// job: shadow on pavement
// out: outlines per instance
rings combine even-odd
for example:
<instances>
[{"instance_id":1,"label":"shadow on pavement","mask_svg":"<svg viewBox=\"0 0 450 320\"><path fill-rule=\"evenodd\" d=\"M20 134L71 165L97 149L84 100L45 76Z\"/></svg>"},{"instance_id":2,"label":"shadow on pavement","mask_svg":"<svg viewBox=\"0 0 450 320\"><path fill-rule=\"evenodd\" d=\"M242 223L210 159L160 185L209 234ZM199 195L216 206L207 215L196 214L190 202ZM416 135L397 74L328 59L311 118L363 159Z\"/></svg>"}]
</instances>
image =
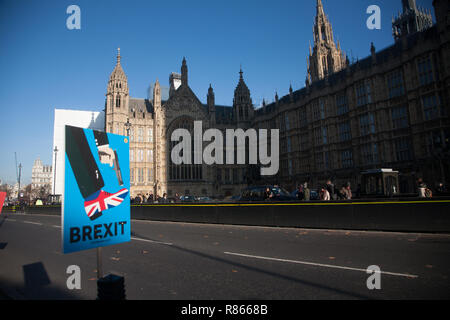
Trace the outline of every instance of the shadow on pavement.
<instances>
[{"instance_id":1,"label":"shadow on pavement","mask_svg":"<svg viewBox=\"0 0 450 320\"><path fill-rule=\"evenodd\" d=\"M327 286L309 281L292 277L274 272L251 266L211 255L190 249L189 249L174 245L169 247L171 248L192 254L205 258L245 269L250 271L257 272L264 274L282 279L325 290L331 291L336 293L341 294L358 299L371 300L377 300L372 296L367 296L352 292L340 289ZM140 235L133 232L130 233L134 236L144 239L159 242L159 240L146 237Z\"/></svg>"},{"instance_id":2,"label":"shadow on pavement","mask_svg":"<svg viewBox=\"0 0 450 320\"><path fill-rule=\"evenodd\" d=\"M77 300L82 298L77 295L67 290L52 286L52 283L42 262L39 262L23 266L24 283L23 285L17 282L14 282L9 279L0 278L0 300Z\"/></svg>"},{"instance_id":3,"label":"shadow on pavement","mask_svg":"<svg viewBox=\"0 0 450 320\"><path fill-rule=\"evenodd\" d=\"M324 285L301 279L285 275L270 271L229 260L189 249L180 247L172 244L171 248L192 254L205 258L217 261L223 263L249 270L249 271L261 273L267 275L285 280L291 281L297 283L308 286L330 291L358 299L371 300L376 300L376 298L336 288L331 287Z\"/></svg>"},{"instance_id":4,"label":"shadow on pavement","mask_svg":"<svg viewBox=\"0 0 450 320\"><path fill-rule=\"evenodd\" d=\"M0 227L1 227L7 218L6 214L4 214L3 217L0 222Z\"/></svg>"}]
</instances>

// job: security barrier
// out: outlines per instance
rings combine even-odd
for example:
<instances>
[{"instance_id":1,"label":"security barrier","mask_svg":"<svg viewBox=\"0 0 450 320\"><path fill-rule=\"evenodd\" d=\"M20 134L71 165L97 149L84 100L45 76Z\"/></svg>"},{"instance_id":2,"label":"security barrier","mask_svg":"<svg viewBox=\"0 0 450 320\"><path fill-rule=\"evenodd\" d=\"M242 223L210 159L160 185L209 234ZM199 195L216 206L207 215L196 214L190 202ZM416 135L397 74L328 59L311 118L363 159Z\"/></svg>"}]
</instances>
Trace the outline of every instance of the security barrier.
<instances>
[{"instance_id":1,"label":"security barrier","mask_svg":"<svg viewBox=\"0 0 450 320\"><path fill-rule=\"evenodd\" d=\"M227 204L169 204L132 206L131 213L133 219L160 221L187 222L218 224L304 228L331 229L390 231L417 232L450 232L450 200L439 200L433 201L425 200L423 201L368 201L334 202L282 203L249 203Z\"/></svg>"},{"instance_id":2,"label":"security barrier","mask_svg":"<svg viewBox=\"0 0 450 320\"><path fill-rule=\"evenodd\" d=\"M282 227L330 229L364 230L385 231L420 232L450 232L450 198L435 200L388 200L366 201L267 203L223 203L163 204L131 205L131 218L139 220L166 221L195 223ZM42 214L61 215L61 206L33 206L25 208L25 213L32 214Z\"/></svg>"}]
</instances>

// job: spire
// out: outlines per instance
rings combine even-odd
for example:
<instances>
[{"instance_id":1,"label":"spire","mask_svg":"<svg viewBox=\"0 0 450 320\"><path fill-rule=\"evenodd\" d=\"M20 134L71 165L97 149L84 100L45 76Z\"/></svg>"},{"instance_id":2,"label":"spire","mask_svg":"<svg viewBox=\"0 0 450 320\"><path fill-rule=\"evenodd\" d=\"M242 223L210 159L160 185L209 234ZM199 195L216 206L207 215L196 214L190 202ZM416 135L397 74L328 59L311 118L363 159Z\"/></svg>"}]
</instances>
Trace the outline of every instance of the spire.
<instances>
[{"instance_id":1,"label":"spire","mask_svg":"<svg viewBox=\"0 0 450 320\"><path fill-rule=\"evenodd\" d=\"M107 112L120 112L124 113L128 112L128 101L129 91L127 77L121 65L121 61L120 48L117 48L116 64L110 76L107 87L107 94L106 108ZM111 128L107 130L113 130Z\"/></svg>"},{"instance_id":2,"label":"spire","mask_svg":"<svg viewBox=\"0 0 450 320\"><path fill-rule=\"evenodd\" d=\"M159 80L157 79L154 86L153 95L153 104L155 108L161 107L161 92Z\"/></svg>"},{"instance_id":3,"label":"spire","mask_svg":"<svg viewBox=\"0 0 450 320\"><path fill-rule=\"evenodd\" d=\"M292 84L290 84L289 91L290 100L292 103L293 99L293 91Z\"/></svg>"},{"instance_id":4,"label":"spire","mask_svg":"<svg viewBox=\"0 0 450 320\"><path fill-rule=\"evenodd\" d=\"M342 70L346 65L344 55L340 45L340 41L335 42L334 39L332 26L328 18L325 14L323 5L321 0L317 0L316 9L317 9L317 13L313 27L314 43L314 48L309 47L309 60L307 63L307 73L306 81L307 85L324 78L328 75Z\"/></svg>"},{"instance_id":5,"label":"spire","mask_svg":"<svg viewBox=\"0 0 450 320\"><path fill-rule=\"evenodd\" d=\"M417 10L416 1L414 0L402 0L403 12L408 12L406 11L412 10L416 11Z\"/></svg>"},{"instance_id":6,"label":"spire","mask_svg":"<svg viewBox=\"0 0 450 320\"><path fill-rule=\"evenodd\" d=\"M239 75L240 75L238 84L235 91L235 95L236 97L236 94L243 96L241 95L248 96L249 98L250 94L249 90L245 82L243 76L242 65L240 68Z\"/></svg>"},{"instance_id":7,"label":"spire","mask_svg":"<svg viewBox=\"0 0 450 320\"><path fill-rule=\"evenodd\" d=\"M316 4L317 12L317 16L325 16L323 6L321 0L317 0L317 6Z\"/></svg>"},{"instance_id":8,"label":"spire","mask_svg":"<svg viewBox=\"0 0 450 320\"><path fill-rule=\"evenodd\" d=\"M210 112L214 112L212 111L215 110L215 97L213 89L211 83L209 86L207 97L207 102L208 108Z\"/></svg>"},{"instance_id":9,"label":"spire","mask_svg":"<svg viewBox=\"0 0 450 320\"><path fill-rule=\"evenodd\" d=\"M120 64L121 59L120 50L120 46L117 50L117 64Z\"/></svg>"},{"instance_id":10,"label":"spire","mask_svg":"<svg viewBox=\"0 0 450 320\"><path fill-rule=\"evenodd\" d=\"M120 48L118 48L117 51L117 61L115 67L110 76L108 87L110 91L114 89L123 89L127 92L127 78L123 69L121 65L121 61Z\"/></svg>"},{"instance_id":11,"label":"spire","mask_svg":"<svg viewBox=\"0 0 450 320\"><path fill-rule=\"evenodd\" d=\"M242 65L239 72L240 75L238 83L234 92L233 106L235 119L239 122L240 121L248 121L252 111L253 106L252 101L250 94L250 91L247 86L243 78Z\"/></svg>"},{"instance_id":12,"label":"spire","mask_svg":"<svg viewBox=\"0 0 450 320\"><path fill-rule=\"evenodd\" d=\"M188 85L188 70L186 60L184 56L183 58L181 70L181 81L182 85Z\"/></svg>"},{"instance_id":13,"label":"spire","mask_svg":"<svg viewBox=\"0 0 450 320\"><path fill-rule=\"evenodd\" d=\"M371 47L370 52L371 50L371 55L372 63L375 64L376 62L376 50L374 45L372 41L371 43Z\"/></svg>"}]
</instances>

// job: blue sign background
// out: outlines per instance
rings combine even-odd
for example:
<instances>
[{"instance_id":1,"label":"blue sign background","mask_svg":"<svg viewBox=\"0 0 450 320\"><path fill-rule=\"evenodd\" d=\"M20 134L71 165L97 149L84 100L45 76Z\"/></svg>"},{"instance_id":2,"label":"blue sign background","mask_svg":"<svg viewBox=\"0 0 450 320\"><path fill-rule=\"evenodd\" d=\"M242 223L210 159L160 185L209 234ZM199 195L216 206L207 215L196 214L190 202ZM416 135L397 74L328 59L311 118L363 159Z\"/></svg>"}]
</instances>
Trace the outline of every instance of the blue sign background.
<instances>
[{"instance_id":1,"label":"blue sign background","mask_svg":"<svg viewBox=\"0 0 450 320\"><path fill-rule=\"evenodd\" d=\"M130 202L129 148L128 137L107 133L110 148L117 152L118 159L124 185L120 186L114 169L108 164L102 164L99 159L98 150L95 141L93 130L89 129L83 129L90 148L104 181L105 186L101 190L110 193L114 193L123 188L127 189L128 193L122 203L115 207L102 211L102 216L92 221L86 213L84 205L85 200L80 191L67 155L65 153L65 187L62 220L62 244L64 253L69 253L126 242L130 241L131 230L130 221ZM94 239L90 240L86 239L71 243L70 240L70 229L75 227L80 228L80 236L82 236L83 227L88 226L92 227L92 235L95 225L101 225L99 234L104 235L106 231L105 224L110 226L110 230L113 236L108 236L101 239ZM122 226L117 224L120 222L126 222L123 225L124 231L122 235Z\"/></svg>"}]
</instances>

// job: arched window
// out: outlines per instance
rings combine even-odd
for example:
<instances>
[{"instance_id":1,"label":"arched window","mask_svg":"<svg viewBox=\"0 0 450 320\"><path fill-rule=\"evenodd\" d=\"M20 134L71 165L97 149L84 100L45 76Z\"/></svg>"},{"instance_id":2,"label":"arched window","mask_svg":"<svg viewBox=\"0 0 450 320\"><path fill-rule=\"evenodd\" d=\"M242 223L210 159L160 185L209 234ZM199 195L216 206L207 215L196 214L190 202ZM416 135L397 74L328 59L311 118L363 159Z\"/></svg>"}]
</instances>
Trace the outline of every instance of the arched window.
<instances>
[{"instance_id":1,"label":"arched window","mask_svg":"<svg viewBox=\"0 0 450 320\"><path fill-rule=\"evenodd\" d=\"M169 181L199 181L203 179L202 168L202 164L194 164L194 144L193 119L186 117L181 117L173 122L170 126L168 132L167 138L168 148L168 175ZM171 155L173 148L181 142L177 141L173 142L172 143L171 138L173 131L180 128L190 131L191 145L190 155L191 159L191 164L185 164L177 165L172 162Z\"/></svg>"},{"instance_id":2,"label":"arched window","mask_svg":"<svg viewBox=\"0 0 450 320\"><path fill-rule=\"evenodd\" d=\"M120 108L121 103L121 99L119 95L117 95L116 98L116 107L119 108Z\"/></svg>"}]
</instances>

